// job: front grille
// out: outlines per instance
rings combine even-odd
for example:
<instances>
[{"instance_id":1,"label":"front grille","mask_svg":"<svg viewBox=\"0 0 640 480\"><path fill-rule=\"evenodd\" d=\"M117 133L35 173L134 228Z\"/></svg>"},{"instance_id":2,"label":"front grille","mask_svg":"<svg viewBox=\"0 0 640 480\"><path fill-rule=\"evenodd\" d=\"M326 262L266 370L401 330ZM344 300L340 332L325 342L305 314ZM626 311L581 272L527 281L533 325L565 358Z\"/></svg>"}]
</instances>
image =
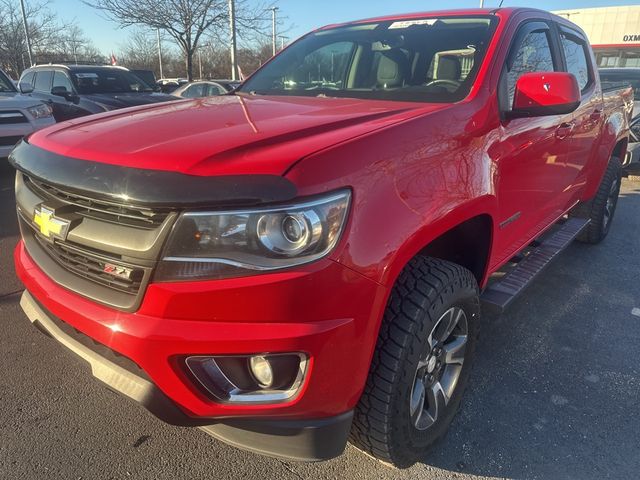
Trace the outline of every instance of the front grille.
<instances>
[{"instance_id":1,"label":"front grille","mask_svg":"<svg viewBox=\"0 0 640 480\"><path fill-rule=\"evenodd\" d=\"M0 146L13 146L17 144L23 137L22 135L19 135L15 136L8 136L0 137Z\"/></svg>"},{"instance_id":2,"label":"front grille","mask_svg":"<svg viewBox=\"0 0 640 480\"><path fill-rule=\"evenodd\" d=\"M69 271L83 278L115 290L133 295L137 295L141 287L144 276L144 270L138 267L121 263L116 259L98 255L69 244L56 241L52 242L43 239L36 232L35 237L40 245L56 262ZM132 272L128 278L120 277L104 272L108 265L128 269Z\"/></svg>"},{"instance_id":3,"label":"front grille","mask_svg":"<svg viewBox=\"0 0 640 480\"><path fill-rule=\"evenodd\" d=\"M0 125L7 124L11 124L28 123L26 116L19 111L0 111Z\"/></svg>"},{"instance_id":4,"label":"front grille","mask_svg":"<svg viewBox=\"0 0 640 480\"><path fill-rule=\"evenodd\" d=\"M118 224L150 229L160 226L166 219L171 210L166 209L154 209L143 207L127 205L113 201L93 199L79 194L69 192L36 180L24 175L24 181L26 186L45 200L50 199L55 200L78 207L74 212L82 216Z\"/></svg>"}]
</instances>

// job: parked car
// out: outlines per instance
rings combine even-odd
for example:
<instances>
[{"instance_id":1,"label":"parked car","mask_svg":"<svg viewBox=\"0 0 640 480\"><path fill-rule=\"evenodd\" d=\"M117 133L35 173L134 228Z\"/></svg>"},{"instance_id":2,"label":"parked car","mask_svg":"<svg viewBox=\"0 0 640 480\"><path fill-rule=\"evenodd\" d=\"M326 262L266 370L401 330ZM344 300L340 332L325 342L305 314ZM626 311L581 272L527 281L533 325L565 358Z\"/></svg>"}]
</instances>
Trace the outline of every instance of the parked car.
<instances>
[{"instance_id":1,"label":"parked car","mask_svg":"<svg viewBox=\"0 0 640 480\"><path fill-rule=\"evenodd\" d=\"M15 145L25 136L39 129L55 123L50 107L39 101L20 94L12 80L0 69L0 158L6 158Z\"/></svg>"},{"instance_id":2,"label":"parked car","mask_svg":"<svg viewBox=\"0 0 640 480\"><path fill-rule=\"evenodd\" d=\"M156 92L124 67L112 66L62 65L39 65L27 69L22 73L19 84L22 92L49 104L52 108L55 120L60 121L121 108L176 100L172 96Z\"/></svg>"},{"instance_id":3,"label":"parked car","mask_svg":"<svg viewBox=\"0 0 640 480\"><path fill-rule=\"evenodd\" d=\"M222 82L215 80L217 81L197 81L186 84L173 91L172 95L184 98L196 98L221 95L226 94L233 90L234 83L229 81ZM237 82L236 86L240 84Z\"/></svg>"},{"instance_id":4,"label":"parked car","mask_svg":"<svg viewBox=\"0 0 640 480\"><path fill-rule=\"evenodd\" d=\"M566 19L534 9L496 8L390 16L323 28L302 37L257 71L231 95L135 109L39 131L15 148L10 160L17 169L16 193L22 238L15 252L16 271L26 288L20 303L32 323L91 364L93 375L172 424L195 426L231 444L268 455L310 461L339 456L349 438L360 450L403 468L422 458L453 420L468 381L480 323L481 306L501 312L573 238L593 244L603 241L611 227L621 183L620 161L626 150L633 91L628 87L602 95L594 56L583 30Z\"/></svg>"},{"instance_id":5,"label":"parked car","mask_svg":"<svg viewBox=\"0 0 640 480\"><path fill-rule=\"evenodd\" d=\"M181 86L188 83L188 79L178 78L162 78L157 81L157 85L163 93L170 94L172 93Z\"/></svg>"}]
</instances>

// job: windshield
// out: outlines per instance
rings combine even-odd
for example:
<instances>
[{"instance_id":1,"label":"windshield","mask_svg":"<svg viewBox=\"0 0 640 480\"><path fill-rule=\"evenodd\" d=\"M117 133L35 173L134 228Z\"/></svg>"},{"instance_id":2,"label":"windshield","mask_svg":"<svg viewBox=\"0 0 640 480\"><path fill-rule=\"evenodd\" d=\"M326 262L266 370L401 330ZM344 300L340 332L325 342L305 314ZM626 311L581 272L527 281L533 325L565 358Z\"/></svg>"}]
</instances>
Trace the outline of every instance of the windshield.
<instances>
[{"instance_id":1,"label":"windshield","mask_svg":"<svg viewBox=\"0 0 640 480\"><path fill-rule=\"evenodd\" d=\"M94 69L96 70L76 71L71 72L72 78L79 94L86 94L117 93L144 92L152 92L153 90L135 75L128 71L117 69Z\"/></svg>"},{"instance_id":2,"label":"windshield","mask_svg":"<svg viewBox=\"0 0 640 480\"><path fill-rule=\"evenodd\" d=\"M14 85L12 81L8 78L4 72L0 71L0 93L5 93L9 92L13 93L17 92L17 90Z\"/></svg>"},{"instance_id":3,"label":"windshield","mask_svg":"<svg viewBox=\"0 0 640 480\"><path fill-rule=\"evenodd\" d=\"M317 31L304 37L286 49L247 80L237 91L257 95L328 96L423 102L452 102L464 98L470 90L491 38L494 22L493 17L444 17L357 24Z\"/></svg>"}]
</instances>

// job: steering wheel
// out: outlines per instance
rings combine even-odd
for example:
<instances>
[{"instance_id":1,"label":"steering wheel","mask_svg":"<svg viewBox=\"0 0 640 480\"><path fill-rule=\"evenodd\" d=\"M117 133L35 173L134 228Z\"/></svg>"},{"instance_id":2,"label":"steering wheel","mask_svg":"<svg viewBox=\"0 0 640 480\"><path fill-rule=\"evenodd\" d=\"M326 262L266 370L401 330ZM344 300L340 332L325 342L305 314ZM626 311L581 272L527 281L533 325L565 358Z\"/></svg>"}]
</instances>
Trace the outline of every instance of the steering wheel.
<instances>
[{"instance_id":1,"label":"steering wheel","mask_svg":"<svg viewBox=\"0 0 640 480\"><path fill-rule=\"evenodd\" d=\"M426 86L438 86L438 85L454 87L456 89L460 87L461 83L455 80L447 79L436 79L427 83Z\"/></svg>"}]
</instances>

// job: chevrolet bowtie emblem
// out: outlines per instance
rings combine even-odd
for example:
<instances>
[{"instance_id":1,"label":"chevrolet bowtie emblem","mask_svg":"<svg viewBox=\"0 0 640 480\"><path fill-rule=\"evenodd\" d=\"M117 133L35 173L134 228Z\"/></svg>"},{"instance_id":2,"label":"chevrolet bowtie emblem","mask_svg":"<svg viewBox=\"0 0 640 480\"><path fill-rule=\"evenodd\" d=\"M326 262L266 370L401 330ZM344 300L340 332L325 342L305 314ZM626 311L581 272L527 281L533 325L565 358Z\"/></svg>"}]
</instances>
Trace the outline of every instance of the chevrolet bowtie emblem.
<instances>
[{"instance_id":1,"label":"chevrolet bowtie emblem","mask_svg":"<svg viewBox=\"0 0 640 480\"><path fill-rule=\"evenodd\" d=\"M38 227L41 234L48 239L52 239L52 237L56 237L65 240L68 233L70 222L56 217L54 210L43 205L40 205L35 208L34 215L34 224Z\"/></svg>"}]
</instances>

